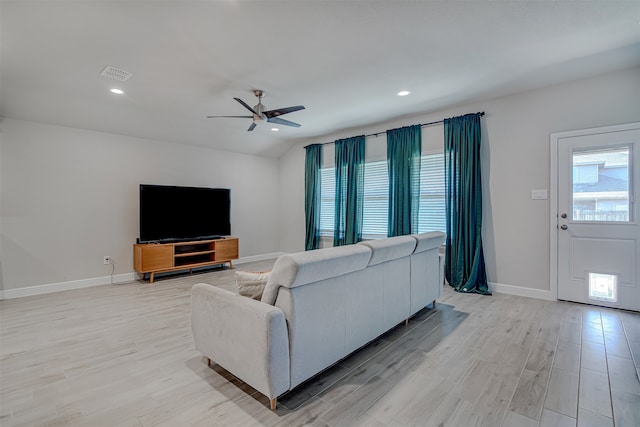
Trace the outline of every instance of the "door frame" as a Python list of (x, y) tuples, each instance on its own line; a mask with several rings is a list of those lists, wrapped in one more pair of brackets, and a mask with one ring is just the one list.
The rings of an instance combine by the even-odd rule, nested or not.
[(550, 295), (553, 300), (558, 300), (558, 225), (559, 221), (558, 204), (558, 152), (559, 140), (564, 138), (590, 135), (630, 130), (640, 129), (640, 121), (631, 123), (577, 130), (572, 131), (558, 132), (550, 134), (550, 167), (549, 210), (550, 274)]

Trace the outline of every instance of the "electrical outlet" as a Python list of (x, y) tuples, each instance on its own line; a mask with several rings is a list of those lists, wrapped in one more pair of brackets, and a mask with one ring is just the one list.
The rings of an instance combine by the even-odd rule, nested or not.
[(107, 265), (111, 263), (111, 257), (109, 256), (104, 256), (103, 259), (103, 264)]

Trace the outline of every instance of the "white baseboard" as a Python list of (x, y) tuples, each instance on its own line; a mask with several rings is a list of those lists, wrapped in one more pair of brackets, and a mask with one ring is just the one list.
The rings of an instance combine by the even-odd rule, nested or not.
[(46, 294), (63, 291), (91, 287), (95, 286), (122, 283), (132, 281), (136, 279), (136, 273), (124, 273), (111, 276), (105, 276), (71, 281), (48, 284), (32, 286), (21, 288), (5, 290), (0, 290), (0, 300), (12, 299), (22, 297)]
[[(78, 289), (96, 286), (128, 282), (136, 280), (138, 276), (135, 272), (127, 273), (110, 276), (106, 276), (56, 283), (39, 285), (7, 290), (0, 290), (0, 300), (4, 300), (51, 293), (69, 290)], [(261, 261), (276, 258), (287, 253), (283, 252), (271, 253), (244, 257), (234, 261), (234, 264), (243, 264), (256, 261)]]
[(542, 290), (523, 287), (503, 284), (489, 282), (489, 290), (492, 292), (513, 295), (545, 300), (554, 301), (557, 299), (552, 295), (550, 290)]
[(288, 254), (285, 252), (273, 252), (275, 253), (270, 253), (252, 256), (242, 257), (237, 260), (233, 261), (233, 265), (239, 264), (243, 264), (251, 262), (267, 260), (276, 258), (283, 255)]
[[(64, 282), (40, 285), (7, 290), (0, 290), (0, 300), (4, 300), (37, 295), (102, 285), (122, 283), (136, 280), (138, 277), (135, 272), (114, 275), (112, 281), (111, 276), (107, 276)], [(554, 301), (550, 291), (541, 290), (496, 283), (489, 283), (489, 290), (493, 292), (521, 296)], [(272, 259), (286, 254), (286, 252), (275, 252), (265, 254), (243, 257), (235, 261), (234, 264), (238, 265), (252, 262)]]

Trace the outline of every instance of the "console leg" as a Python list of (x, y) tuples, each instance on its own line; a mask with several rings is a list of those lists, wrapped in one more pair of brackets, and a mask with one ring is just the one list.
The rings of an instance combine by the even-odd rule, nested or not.
[(232, 261), (229, 261), (230, 270), (231, 269), (233, 269), (233, 266)]
[(154, 277), (154, 273), (152, 271), (150, 274), (150, 285), (153, 284)]
[(274, 399), (270, 399), (270, 408), (273, 412), (276, 408), (277, 402), (277, 398), (272, 398)]

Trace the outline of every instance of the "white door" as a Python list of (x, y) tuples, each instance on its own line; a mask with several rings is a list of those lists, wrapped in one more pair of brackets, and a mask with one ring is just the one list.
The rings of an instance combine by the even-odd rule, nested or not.
[(640, 311), (640, 294), (638, 266), (640, 262), (640, 211), (638, 207), (640, 184), (640, 123), (563, 133), (552, 135), (552, 148), (557, 149), (557, 222), (556, 226), (557, 258), (557, 293), (558, 299)]

